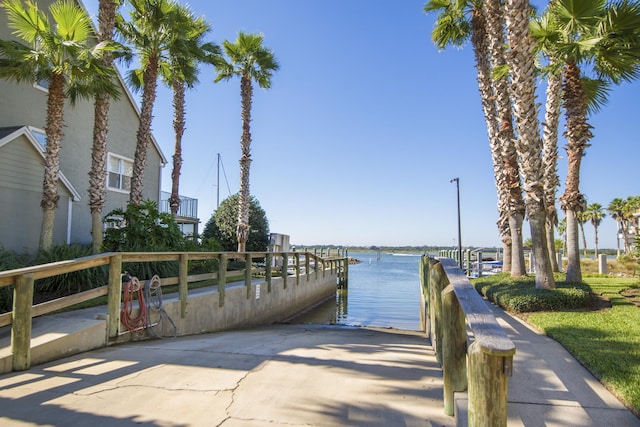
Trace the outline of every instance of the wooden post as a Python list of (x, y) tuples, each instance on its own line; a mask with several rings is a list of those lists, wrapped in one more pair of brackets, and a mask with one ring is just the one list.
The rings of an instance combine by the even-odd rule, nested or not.
[(182, 319), (186, 318), (187, 313), (188, 297), (188, 253), (181, 253), (179, 261), (179, 294), (181, 314)]
[(308, 253), (305, 253), (305, 272), (307, 281), (311, 280), (310, 279), (310, 253), (306, 252)]
[(266, 253), (265, 260), (265, 265), (266, 269), (265, 274), (265, 279), (267, 283), (267, 291), (269, 294), (272, 290), (272, 257), (271, 253)]
[(476, 340), (469, 348), (468, 353), (469, 361), (468, 388), (468, 423), (469, 427), (484, 426), (507, 427), (507, 395), (508, 383), (507, 378), (512, 362), (512, 356), (493, 355), (483, 352)]
[(449, 285), (442, 292), (442, 358), (444, 401), (444, 413), (450, 416), (454, 416), (454, 392), (466, 391), (467, 387), (466, 356), (466, 348), (467, 338), (466, 331), (465, 316), (456, 296), (453, 286)]
[(251, 253), (247, 252), (245, 255), (245, 276), (246, 298), (250, 300), (252, 293), (252, 258)]
[(297, 287), (300, 283), (300, 256), (299, 252), (294, 254), (295, 258), (295, 265), (296, 281), (296, 285)]
[(219, 263), (218, 276), (218, 282), (219, 304), (219, 308), (224, 306), (225, 295), (226, 277), (227, 273), (228, 255), (224, 253), (220, 255)]
[(429, 299), (431, 307), (431, 322), (433, 334), (432, 335), (432, 344), (434, 347), (436, 354), (437, 361), (442, 365), (442, 306), (441, 293), (444, 288), (450, 284), (442, 265), (439, 261), (433, 260), (430, 270), (430, 297)]
[(110, 257), (109, 272), (108, 308), (109, 336), (111, 338), (117, 337), (119, 333), (120, 323), (120, 313), (122, 293), (122, 254), (117, 254)]
[(11, 336), (12, 364), (13, 371), (21, 371), (29, 369), (31, 364), (31, 345), (32, 323), (32, 311), (34, 288), (34, 273), (26, 273), (16, 278), (13, 296), (13, 312)]
[(282, 267), (281, 276), (283, 280), (283, 288), (286, 289), (287, 287), (287, 278), (288, 258), (288, 253), (284, 252), (282, 258)]
[(429, 310), (430, 312), (429, 295), (429, 272), (430, 258), (426, 256), (422, 256), (419, 266), (419, 273), (420, 277), (422, 302), (421, 307), (420, 328), (426, 333), (429, 338), (431, 338), (430, 317)]

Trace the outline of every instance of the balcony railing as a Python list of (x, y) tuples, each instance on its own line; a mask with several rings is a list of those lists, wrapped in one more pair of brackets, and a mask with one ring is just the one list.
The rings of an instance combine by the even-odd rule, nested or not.
[[(197, 210), (198, 212), (198, 199), (196, 199), (180, 195), (180, 204), (177, 215), (181, 217), (197, 219), (198, 217)], [(169, 199), (171, 195), (169, 192), (165, 192), (161, 192), (160, 211), (166, 213), (172, 213), (169, 205)]]

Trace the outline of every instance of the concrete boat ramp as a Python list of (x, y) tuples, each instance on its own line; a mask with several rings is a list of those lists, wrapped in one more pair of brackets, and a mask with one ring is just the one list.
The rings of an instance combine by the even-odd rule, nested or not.
[[(422, 332), (323, 325), (273, 325), (268, 327), (114, 345), (34, 366), (30, 370), (0, 375), (0, 426), (157, 426), (170, 427), (203, 426), (242, 427), (341, 426), (444, 426), (466, 425), (464, 412), (456, 418), (446, 416), (443, 411), (442, 373), (428, 338)], [(640, 426), (640, 421), (617, 400), (560, 345), (492, 306), (495, 315), (517, 347), (512, 378), (509, 382), (509, 426)], [(34, 323), (34, 340), (38, 338), (40, 320)], [(49, 316), (47, 324), (55, 321), (55, 316), (72, 316), (68, 313)], [(465, 403), (463, 394), (457, 403), (462, 411)], [(6, 336), (0, 343), (6, 346)]]

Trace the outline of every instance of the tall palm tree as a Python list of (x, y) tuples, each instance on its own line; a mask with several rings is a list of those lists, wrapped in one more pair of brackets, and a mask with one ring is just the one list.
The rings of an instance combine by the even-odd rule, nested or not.
[(640, 71), (640, 58), (636, 52), (640, 47), (640, 36), (637, 23), (640, 19), (640, 8), (637, 2), (628, 1), (616, 2), (608, 2), (604, 0), (588, 0), (577, 2), (570, 0), (556, 0), (549, 4), (549, 12), (558, 30), (558, 38), (553, 54), (564, 63), (563, 104), (565, 110), (568, 163), (564, 194), (559, 199), (567, 218), (568, 238), (568, 254), (567, 281), (577, 282), (582, 280), (578, 248), (577, 217), (586, 207), (586, 200), (579, 187), (581, 161), (593, 135), (591, 131), (592, 127), (588, 122), (589, 97), (583, 74), (590, 71), (603, 81), (615, 83), (636, 78)]
[(529, 219), (533, 249), (536, 276), (535, 280), (537, 288), (555, 288), (555, 283), (549, 258), (546, 237), (546, 214), (544, 202), (542, 151), (542, 142), (540, 138), (535, 96), (535, 84), (536, 72), (534, 64), (535, 43), (529, 31), (530, 6), (528, 0), (505, 0), (505, 9), (507, 39), (510, 46), (507, 61), (512, 81), (513, 102), (518, 139), (516, 146), (520, 162), (520, 172), (524, 182), (526, 211)]
[(598, 203), (592, 203), (587, 206), (585, 213), (588, 219), (594, 227), (594, 238), (595, 258), (599, 257), (598, 256), (598, 229), (603, 219), (607, 216), (602, 205)]
[(499, 159), (497, 166), (503, 175), (500, 183), (506, 204), (504, 208), (508, 219), (512, 247), (511, 266), (510, 271), (512, 277), (520, 277), (526, 273), (522, 235), (522, 228), (525, 214), (525, 210), (518, 161), (518, 156), (515, 143), (516, 138), (513, 126), (513, 115), (508, 76), (500, 73), (499, 70), (506, 68), (505, 34), (504, 30), (505, 22), (504, 8), (501, 0), (484, 0), (483, 3), (487, 29), (486, 33), (488, 37), (490, 57), (494, 78), (493, 82), (497, 108), (498, 112), (499, 130), (496, 141)]
[[(525, 216), (515, 150), (507, 83), (505, 78), (494, 81), (492, 77), (492, 68), (504, 62), (502, 49), (491, 49), (502, 43), (498, 35), (492, 34), (481, 0), (469, 1), (430, 0), (424, 7), (425, 12), (439, 12), (431, 38), (441, 50), (449, 45), (461, 46), (470, 36), (476, 62), (477, 78), (483, 110), (487, 127), (496, 188), (498, 195), (498, 228), (504, 248), (505, 258), (504, 270), (516, 277), (525, 274), (524, 253), (522, 249), (522, 221)], [(502, 17), (493, 15), (494, 23)]]
[[(95, 96), (94, 107), (94, 117), (93, 142), (91, 156), (91, 166), (89, 174), (89, 204), (92, 220), (92, 253), (98, 253), (102, 251), (103, 234), (102, 211), (106, 197), (105, 184), (107, 149), (108, 117), (110, 106), (110, 96), (105, 93), (100, 93)], [(116, 13), (121, 0), (100, 0), (98, 12), (98, 42), (112, 42), (114, 36)], [(105, 67), (113, 67), (113, 57), (109, 51), (104, 56), (102, 62)]]
[(222, 59), (216, 63), (217, 76), (214, 81), (228, 80), (235, 76), (240, 76), (242, 132), (241, 138), (240, 181), (237, 234), (238, 242), (238, 252), (244, 252), (250, 231), (249, 225), (250, 192), (249, 179), (251, 156), (250, 150), (251, 140), (250, 128), (253, 88), (253, 80), (262, 88), (270, 88), (272, 74), (279, 69), (279, 65), (272, 51), (263, 46), (263, 34), (249, 34), (240, 32), (235, 43), (226, 40), (222, 43), (228, 60)]
[(175, 39), (177, 34), (184, 34), (188, 29), (189, 21), (185, 19), (183, 14), (179, 13), (179, 4), (174, 0), (129, 0), (130, 11), (128, 23), (120, 14), (116, 19), (116, 27), (134, 52), (140, 63), (140, 68), (129, 72), (127, 76), (128, 82), (132, 88), (142, 87), (140, 122), (136, 137), (136, 146), (132, 176), (129, 202), (138, 206), (142, 201), (143, 180), (148, 149), (151, 138), (151, 128), (160, 66), (163, 62), (169, 62), (166, 58), (170, 45)]
[(635, 248), (638, 235), (639, 222), (640, 218), (638, 214), (640, 210), (640, 196), (630, 196), (624, 201), (622, 211), (622, 232), (624, 241), (625, 253), (628, 254), (632, 252)]
[(107, 48), (103, 43), (93, 44), (90, 18), (75, 2), (64, 0), (55, 1), (49, 8), (48, 13), (39, 9), (37, 3), (32, 0), (6, 0), (1, 4), (6, 10), (10, 28), (21, 41), (0, 41), (0, 77), (19, 82), (36, 83), (43, 80), (48, 80), (47, 112), (45, 129), (46, 145), (42, 200), (43, 218), (39, 248), (48, 249), (52, 246), (55, 211), (59, 198), (58, 190), (59, 158), (63, 137), (65, 99), (74, 104), (78, 99), (91, 97), (98, 93), (105, 93), (116, 97), (118, 93), (114, 81), (115, 73), (114, 68), (103, 65), (102, 60)]
[(615, 198), (608, 205), (607, 209), (612, 218), (617, 222), (616, 236), (617, 244), (617, 257), (620, 257), (620, 237), (623, 236), (622, 227), (623, 216), (624, 202), (621, 198)]
[(212, 43), (204, 43), (203, 38), (210, 30), (210, 26), (203, 17), (195, 18), (187, 6), (181, 6), (179, 12), (184, 14), (184, 19), (192, 23), (184, 26), (185, 34), (178, 34), (173, 43), (169, 45), (168, 57), (169, 63), (162, 67), (162, 77), (166, 84), (172, 88), (173, 96), (174, 118), (173, 122), (175, 139), (175, 145), (173, 158), (172, 181), (172, 188), (169, 200), (169, 205), (172, 215), (177, 215), (180, 206), (179, 185), (182, 163), (182, 139), (185, 129), (186, 122), (185, 93), (187, 88), (193, 88), (198, 82), (198, 66), (200, 62), (216, 63), (219, 59), (221, 52), (220, 47)]
[(583, 255), (586, 259), (587, 255), (587, 245), (586, 236), (584, 228), (584, 226), (589, 220), (588, 216), (586, 213), (586, 207), (585, 210), (581, 212), (576, 215), (576, 219), (578, 223), (579, 230), (582, 238), (583, 248)]

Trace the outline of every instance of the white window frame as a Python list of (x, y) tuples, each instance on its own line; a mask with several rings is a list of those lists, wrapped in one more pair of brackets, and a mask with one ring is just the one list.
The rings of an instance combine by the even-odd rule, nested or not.
[[(34, 137), (42, 149), (43, 152), (46, 152), (46, 134), (45, 130), (31, 126), (29, 126), (29, 130), (34, 136)], [(43, 137), (43, 141), (42, 141), (35, 136), (40, 135)], [(44, 145), (41, 143), (44, 142)]]
[(33, 84), (33, 87), (37, 89), (46, 93), (50, 93), (49, 92), (48, 86), (44, 86), (40, 83), (45, 80), (44, 79)]
[[(109, 185), (110, 183), (109, 177), (110, 173), (116, 173), (121, 176), (127, 176), (123, 172), (122, 162), (127, 162), (131, 163), (132, 170), (134, 161), (132, 159), (119, 155), (109, 152), (107, 158), (107, 173), (105, 178), (106, 180), (106, 188), (109, 190), (126, 194), (130, 193), (129, 189), (118, 187), (113, 187)], [(119, 171), (111, 171), (110, 168), (112, 159), (116, 159), (120, 161), (119, 165)], [(120, 178), (119, 182), (121, 183), (124, 181)], [(131, 178), (131, 176), (128, 177)]]

